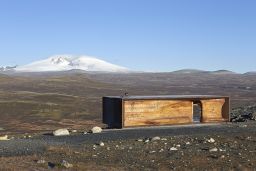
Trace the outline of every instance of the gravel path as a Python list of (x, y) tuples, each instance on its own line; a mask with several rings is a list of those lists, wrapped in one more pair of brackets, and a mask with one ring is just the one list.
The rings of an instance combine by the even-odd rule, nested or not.
[(173, 126), (153, 127), (143, 128), (123, 129), (109, 130), (105, 130), (101, 133), (95, 134), (88, 134), (84, 135), (80, 134), (60, 137), (56, 137), (49, 135), (42, 135), (28, 139), (15, 139), (7, 141), (0, 141), (0, 157), (7, 156), (11, 156), (28, 155), (38, 153), (43, 153), (47, 148), (47, 146), (54, 146), (67, 145), (78, 146), (82, 144), (88, 143), (88, 144), (97, 142), (102, 141), (107, 142), (105, 141), (125, 140), (132, 139), (145, 138), (157, 136), (167, 136), (190, 135), (206, 134), (212, 133), (221, 135), (222, 134), (234, 134), (239, 132), (244, 131), (255, 134), (256, 125), (255, 122), (247, 123), (234, 123), (212, 124), (200, 124), (181, 126)]

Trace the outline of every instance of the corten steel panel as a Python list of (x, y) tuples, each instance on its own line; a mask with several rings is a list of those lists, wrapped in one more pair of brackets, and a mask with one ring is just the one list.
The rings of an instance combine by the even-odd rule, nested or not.
[(109, 126), (107, 127), (117, 128), (121, 128), (122, 126), (122, 99), (118, 98), (113, 98), (103, 97), (103, 123), (107, 124)]
[(145, 126), (162, 125), (179, 124), (192, 123), (193, 121), (193, 103), (192, 101), (184, 100), (124, 100), (123, 109), (123, 127)]

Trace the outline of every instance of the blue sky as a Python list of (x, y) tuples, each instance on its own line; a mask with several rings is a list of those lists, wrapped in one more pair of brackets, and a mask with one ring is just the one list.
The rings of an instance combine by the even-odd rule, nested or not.
[(256, 0), (250, 0), (21, 0), (0, 0), (0, 65), (26, 64), (36, 60), (47, 58), (52, 55), (61, 54), (89, 55), (98, 57), (104, 60), (136, 70), (155, 71), (170, 71), (187, 68), (210, 70), (226, 69), (241, 72), (256, 70)]

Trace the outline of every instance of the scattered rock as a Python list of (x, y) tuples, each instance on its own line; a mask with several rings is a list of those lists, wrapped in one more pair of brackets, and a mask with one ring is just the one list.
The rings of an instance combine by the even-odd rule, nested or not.
[(190, 142), (186, 142), (186, 145), (190, 145), (191, 143)]
[(98, 143), (99, 146), (103, 147), (105, 144), (102, 142)]
[(165, 149), (160, 149), (159, 152), (163, 152), (164, 150)]
[(4, 141), (9, 140), (8, 137), (8, 135), (4, 135), (6, 136), (0, 136), (0, 141)]
[(137, 139), (138, 142), (143, 142), (143, 139)]
[(77, 133), (77, 130), (72, 130), (72, 133)]
[(219, 150), (215, 147), (211, 149), (210, 148), (209, 152), (217, 152)]
[(167, 141), (167, 138), (163, 138), (160, 140), (164, 141)]
[(54, 136), (63, 136), (70, 135), (69, 131), (66, 129), (57, 129), (59, 130), (55, 130), (53, 133)]
[(46, 163), (46, 161), (42, 159), (40, 160), (39, 161), (38, 159), (37, 164), (42, 164)]
[(157, 136), (155, 137), (154, 137), (150, 140), (152, 141), (156, 141), (161, 140), (161, 138)]
[(220, 152), (225, 152), (227, 150), (219, 149)]
[(256, 120), (256, 105), (252, 105), (254, 106), (246, 106), (233, 109), (231, 113), (231, 117), (230, 121), (233, 122), (245, 122), (251, 120)]
[(143, 142), (148, 143), (149, 141), (149, 139), (147, 139)]
[(172, 147), (168, 150), (173, 151), (177, 151), (178, 149), (174, 147)]
[(65, 167), (66, 168), (72, 168), (73, 166), (74, 165), (67, 162), (68, 161), (63, 160), (61, 164), (61, 166)]
[(87, 134), (89, 133), (85, 131), (83, 134)]
[(206, 141), (209, 143), (215, 143), (215, 140), (212, 138), (211, 138)]
[(148, 153), (153, 154), (151, 153), (156, 153), (156, 151), (151, 151)]
[(101, 133), (102, 132), (102, 128), (97, 126), (96, 126), (92, 128), (91, 131), (93, 133)]

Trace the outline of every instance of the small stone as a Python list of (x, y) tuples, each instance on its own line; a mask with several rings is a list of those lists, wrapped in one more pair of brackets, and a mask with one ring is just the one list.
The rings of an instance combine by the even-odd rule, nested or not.
[(72, 130), (72, 133), (77, 133), (77, 130)]
[(59, 130), (55, 130), (53, 133), (54, 136), (63, 136), (70, 135), (69, 131), (66, 129), (57, 129)]
[(164, 141), (167, 141), (167, 138), (163, 138), (160, 140)]
[(161, 138), (157, 136), (155, 137), (154, 137), (150, 140), (155, 141), (161, 140)]
[(102, 132), (102, 128), (97, 126), (95, 128), (94, 126), (91, 130), (92, 133), (101, 133)]
[(67, 162), (68, 161), (63, 160), (61, 164), (61, 166), (65, 167), (66, 168), (72, 168), (73, 166), (74, 165)]
[(83, 134), (87, 134), (89, 133), (85, 131)]
[(129, 150), (132, 150), (133, 148), (134, 147), (129, 147)]
[(151, 154), (157, 152), (155, 151), (150, 151), (149, 153)]
[(0, 136), (0, 141), (4, 141), (9, 140), (8, 137), (8, 135), (4, 135), (6, 136)]
[(186, 142), (186, 145), (190, 145), (191, 143), (190, 142)]
[(149, 139), (147, 139), (143, 142), (148, 143), (149, 141)]
[(143, 139), (137, 139), (138, 142), (143, 142)]
[(209, 150), (211, 152), (217, 152), (219, 150), (215, 147)]
[(160, 153), (164, 151), (164, 149), (160, 149), (159, 151)]
[(226, 157), (223, 155), (219, 158), (224, 159)]
[(100, 142), (98, 145), (102, 147), (105, 145), (103, 142)]
[(216, 141), (212, 138), (211, 138), (207, 140), (207, 142), (212, 143), (214, 143)]
[(177, 144), (176, 147), (178, 147), (178, 148), (182, 146), (179, 144)]
[(172, 147), (171, 146), (170, 151), (177, 151), (178, 149), (174, 147)]
[(110, 147), (107, 147), (108, 152), (110, 149)]
[(246, 125), (240, 125), (239, 127), (245, 128), (249, 126)]
[(38, 160), (37, 163), (38, 164), (42, 164), (46, 163), (46, 161), (41, 159), (42, 160)]

